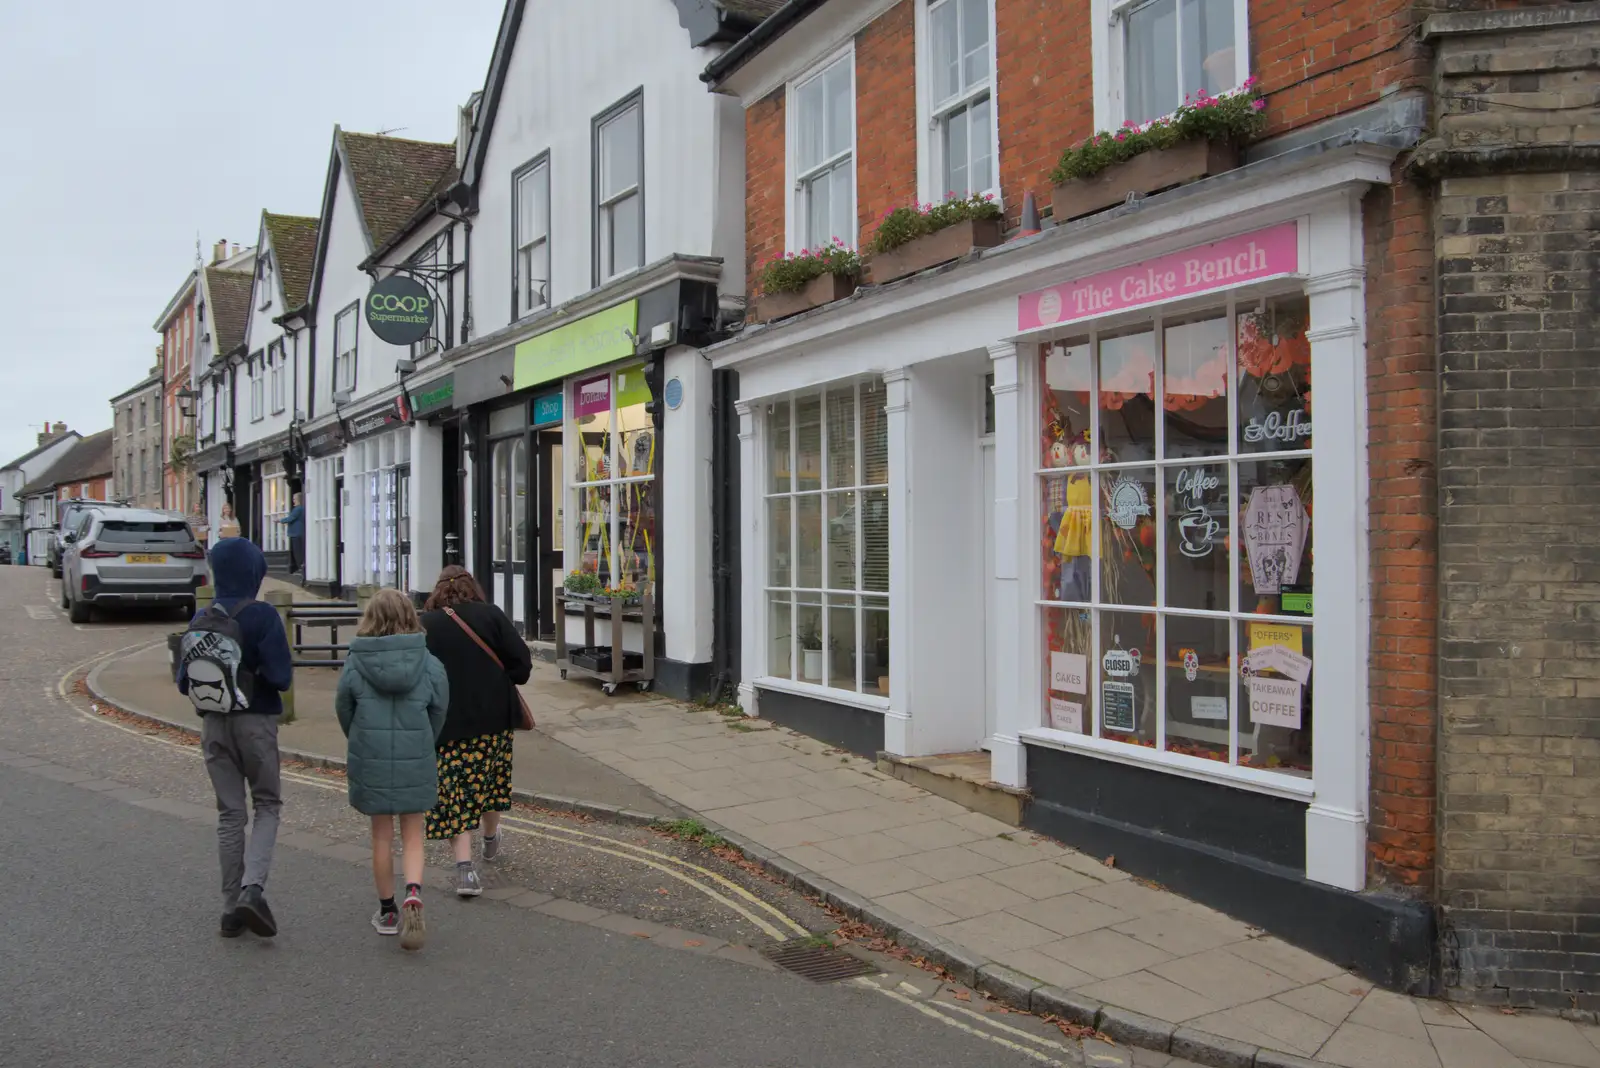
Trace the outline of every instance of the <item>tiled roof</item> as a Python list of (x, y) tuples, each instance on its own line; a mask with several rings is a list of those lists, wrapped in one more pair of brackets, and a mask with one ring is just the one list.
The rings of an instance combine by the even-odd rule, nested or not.
[(425, 142), (342, 131), (340, 135), (352, 182), (374, 247), (383, 246), (399, 229), (410, 221), (429, 198), (449, 187), (457, 178), (455, 145)]
[(71, 451), (40, 477), (21, 490), (17, 496), (28, 496), (51, 489), (63, 483), (78, 482), (111, 475), (113, 468), (112, 430), (108, 429), (80, 440)]
[[(318, 218), (280, 215), (264, 213), (264, 224), (272, 243), (283, 284), (285, 304), (292, 311), (303, 307), (307, 300), (315, 261), (319, 222)], [(240, 339), (244, 336), (241, 328)]]
[(206, 281), (212, 304), (212, 315), (216, 336), (213, 352), (225, 355), (244, 341), (250, 311), (250, 300), (254, 273), (250, 271), (239, 271), (208, 267), (206, 271)]
[(162, 366), (159, 364), (135, 385), (112, 396), (109, 400), (113, 405), (119, 401), (155, 386), (160, 385), (163, 380)]
[(19, 467), (42, 452), (56, 445), (63, 438), (81, 438), (78, 432), (69, 430), (56, 437), (51, 438), (33, 449), (16, 458), (10, 462), (0, 466), (0, 470), (4, 470)]

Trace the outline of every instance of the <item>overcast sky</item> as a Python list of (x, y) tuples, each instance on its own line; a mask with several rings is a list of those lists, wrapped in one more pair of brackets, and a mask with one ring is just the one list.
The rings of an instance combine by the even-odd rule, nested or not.
[(261, 211), (318, 216), (333, 127), (442, 142), (454, 139), (457, 108), (483, 84), (502, 7), (501, 0), (281, 0), (265, 5), (196, 0), (90, 1), (83, 3), (0, 3), (0, 207), (0, 463), (31, 449), (39, 423), (60, 420), (87, 434), (111, 426), (109, 397), (136, 384), (152, 367), (158, 336), (151, 327), (194, 264), (197, 236), (206, 255), (218, 239), (253, 245)]

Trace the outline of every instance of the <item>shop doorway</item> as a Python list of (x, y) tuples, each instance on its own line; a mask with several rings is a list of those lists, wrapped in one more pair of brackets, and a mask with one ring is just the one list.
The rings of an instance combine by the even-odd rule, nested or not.
[(536, 433), (537, 512), (534, 544), (529, 547), (529, 555), (536, 563), (537, 604), (535, 610), (538, 636), (544, 640), (554, 640), (557, 615), (554, 606), (554, 590), (561, 587), (564, 577), (564, 515), (561, 484), (562, 466), (562, 433), (558, 430), (545, 430)]
[(491, 598), (517, 625), (519, 630), (526, 635), (527, 611), (526, 601), (528, 526), (528, 444), (526, 434), (520, 433), (514, 437), (503, 438), (491, 442), (491, 573)]
[(331, 572), (332, 578), (332, 590), (339, 594), (343, 587), (343, 566), (345, 545), (343, 536), (344, 526), (343, 520), (347, 502), (345, 494), (345, 482), (342, 474), (335, 479), (334, 494), (335, 507), (333, 520), (334, 530), (334, 548)]

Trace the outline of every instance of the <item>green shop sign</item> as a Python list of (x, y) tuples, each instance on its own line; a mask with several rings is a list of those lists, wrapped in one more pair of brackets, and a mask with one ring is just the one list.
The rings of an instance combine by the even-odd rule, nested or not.
[(428, 414), (434, 411), (452, 406), (454, 395), (453, 374), (429, 383), (411, 397), (413, 414), (419, 416)]
[(515, 351), (514, 389), (518, 390), (565, 377), (585, 369), (632, 356), (636, 348), (630, 335), (637, 330), (638, 303), (636, 299), (560, 327), (518, 344)]

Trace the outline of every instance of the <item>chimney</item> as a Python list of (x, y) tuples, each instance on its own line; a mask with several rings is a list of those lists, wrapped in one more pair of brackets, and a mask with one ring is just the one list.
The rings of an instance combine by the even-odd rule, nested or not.
[(47, 422), (36, 438), (36, 445), (42, 446), (48, 442), (64, 435), (67, 431), (67, 424), (60, 422), (52, 424)]
[(240, 252), (240, 248), (239, 244), (235, 243), (232, 246), (231, 254), (234, 258), (238, 256)]
[(213, 249), (213, 256), (212, 265), (215, 265), (227, 258), (228, 242), (224, 239), (216, 242)]

